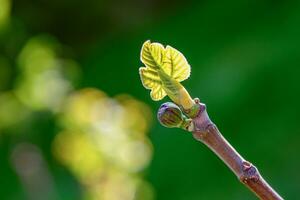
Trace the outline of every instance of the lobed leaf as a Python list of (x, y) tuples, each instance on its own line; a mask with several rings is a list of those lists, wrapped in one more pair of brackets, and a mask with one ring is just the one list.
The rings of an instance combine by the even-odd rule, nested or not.
[(160, 78), (157, 72), (148, 67), (141, 67), (139, 70), (140, 75), (143, 86), (148, 89), (151, 89), (151, 91), (150, 95), (153, 100), (157, 101), (163, 99), (166, 95), (166, 93), (163, 88), (161, 79)]
[(178, 91), (178, 83), (188, 78), (190, 75), (191, 68), (183, 54), (174, 48), (168, 45), (165, 49), (160, 43), (152, 43), (148, 39), (143, 45), (141, 51), (140, 58), (143, 63), (146, 67), (141, 67), (139, 71), (142, 83), (145, 88), (151, 90), (150, 95), (152, 99), (156, 101), (164, 98), (167, 94), (173, 96), (179, 93)]

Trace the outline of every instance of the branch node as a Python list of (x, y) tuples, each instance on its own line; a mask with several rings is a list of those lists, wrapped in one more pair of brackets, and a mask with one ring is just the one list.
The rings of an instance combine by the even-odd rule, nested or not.
[(250, 181), (254, 182), (258, 182), (260, 177), (259, 173), (256, 167), (249, 162), (247, 161), (243, 161), (242, 164), (242, 176), (241, 174), (239, 178), (240, 180), (240, 181), (246, 184)]
[(200, 99), (198, 98), (194, 98), (194, 102), (197, 104), (200, 104)]
[(214, 131), (217, 129), (215, 125), (210, 119), (207, 113), (206, 106), (205, 104), (201, 103), (198, 102), (196, 98), (194, 102), (198, 103), (200, 108), (198, 113), (196, 117), (193, 119), (194, 127), (193, 135), (196, 140), (203, 141), (205, 137), (207, 137), (208, 134)]

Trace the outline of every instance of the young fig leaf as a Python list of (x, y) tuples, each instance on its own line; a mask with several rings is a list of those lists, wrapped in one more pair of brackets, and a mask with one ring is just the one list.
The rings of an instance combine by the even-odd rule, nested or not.
[(152, 43), (148, 40), (143, 44), (140, 57), (141, 60), (145, 66), (139, 69), (141, 80), (144, 87), (151, 90), (150, 95), (153, 100), (157, 101), (163, 99), (167, 95), (178, 105), (182, 106), (185, 109), (190, 109), (194, 104), (194, 103), (190, 96), (183, 86), (179, 83), (184, 80), (185, 80), (190, 76), (191, 68), (183, 54), (174, 48), (170, 46), (165, 47), (158, 43)]

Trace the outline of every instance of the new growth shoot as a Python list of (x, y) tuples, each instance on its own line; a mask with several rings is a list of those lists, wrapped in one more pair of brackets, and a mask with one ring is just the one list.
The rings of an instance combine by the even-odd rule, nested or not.
[(192, 99), (188, 92), (183, 86), (181, 82), (189, 78), (191, 72), (191, 68), (183, 54), (174, 48), (170, 46), (165, 47), (159, 43), (152, 43), (148, 40), (142, 46), (140, 58), (144, 66), (139, 68), (139, 71), (142, 83), (145, 88), (151, 90), (150, 95), (154, 101), (162, 100), (167, 94), (173, 102), (168, 102), (161, 105), (157, 115), (159, 120), (162, 125), (168, 128), (174, 128), (172, 127), (182, 128), (193, 133), (195, 139), (202, 142), (214, 152), (232, 171), (244, 185), (245, 185), (261, 199), (266, 200), (281, 200), (282, 198), (264, 179), (260, 174), (256, 167), (248, 161), (243, 158), (229, 143), (221, 134), (215, 124), (209, 118), (205, 104), (201, 103), (198, 98)]

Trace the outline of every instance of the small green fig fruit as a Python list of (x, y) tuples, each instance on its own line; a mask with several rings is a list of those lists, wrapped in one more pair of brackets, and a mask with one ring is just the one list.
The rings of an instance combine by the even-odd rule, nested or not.
[(176, 128), (174, 127), (182, 128), (186, 130), (190, 130), (192, 124), (192, 120), (187, 118), (182, 112), (179, 106), (171, 102), (167, 102), (163, 104), (162, 104), (158, 111), (157, 116), (158, 119), (161, 124), (162, 125), (168, 128)]

